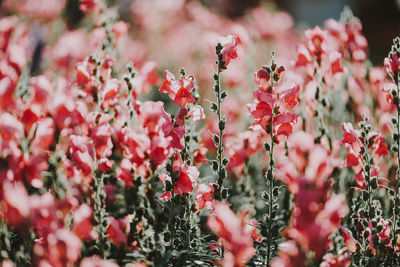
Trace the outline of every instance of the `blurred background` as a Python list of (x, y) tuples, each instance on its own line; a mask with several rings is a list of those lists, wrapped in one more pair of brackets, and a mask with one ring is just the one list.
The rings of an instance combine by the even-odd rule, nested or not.
[(289, 13), (294, 19), (297, 28), (304, 29), (318, 25), (322, 25), (329, 17), (338, 20), (345, 6), (350, 7), (354, 14), (361, 20), (363, 27), (363, 31), (369, 43), (370, 51), (370, 57), (374, 64), (381, 64), (382, 58), (385, 57), (394, 37), (400, 34), (400, 0), (282, 0), (272, 1), (250, 0), (200, 0), (203, 4), (208, 5), (210, 9), (214, 9), (225, 14), (230, 17), (236, 17), (243, 16), (246, 12), (246, 10), (261, 4), (275, 3), (281, 9)]
[[(363, 32), (368, 40), (370, 51), (370, 58), (374, 64), (382, 64), (382, 61), (391, 45), (394, 37), (400, 34), (400, 0), (186, 0), (187, 3), (194, 2), (200, 3), (210, 11), (218, 15), (235, 20), (239, 20), (244, 17), (255, 7), (262, 5), (271, 10), (281, 10), (290, 14), (294, 20), (294, 24), (297, 29), (302, 30), (318, 25), (323, 25), (324, 21), (330, 18), (338, 20), (345, 6), (350, 7), (353, 13), (361, 20), (363, 27)], [(153, 3), (149, 0), (108, 0), (109, 4), (116, 6), (123, 20), (132, 22), (132, 9), (142, 9), (142, 5), (147, 7)], [(79, 10), (79, 0), (53, 0), (53, 3), (63, 2), (66, 7), (64, 14), (68, 13), (67, 20), (69, 20), (71, 25), (77, 25), (84, 15)], [(46, 0), (0, 0), (0, 16), (9, 15), (9, 10), (2, 10), (1, 8), (5, 6), (16, 6), (21, 5), (26, 2), (36, 2), (36, 6)], [(165, 0), (166, 5), (174, 5), (179, 6), (182, 0)], [(152, 0), (159, 6), (161, 1)]]
[[(400, 0), (278, 0), (274, 1), (258, 0), (192, 0), (200, 2), (214, 12), (232, 18), (238, 18), (245, 15), (248, 10), (260, 5), (265, 5), (278, 8), (289, 13), (293, 17), (296, 27), (302, 30), (318, 25), (322, 25), (327, 19), (332, 18), (338, 20), (345, 6), (350, 7), (353, 13), (361, 20), (363, 27), (363, 31), (369, 43), (370, 51), (370, 58), (374, 64), (382, 64), (382, 60), (387, 54), (388, 49), (391, 45), (394, 37), (400, 34)], [(129, 14), (125, 14), (133, 2), (148, 1), (146, 0), (115, 0), (114, 2), (120, 6), (120, 11), (124, 18)]]
[(388, 48), (392, 43), (392, 39), (400, 33), (400, 0), (299, 0), (297, 1), (289, 0), (276, 1), (280, 7), (290, 13), (293, 17), (298, 25), (305, 23), (307, 26), (322, 25), (325, 20), (329, 18), (339, 19), (341, 12), (346, 5), (349, 6), (355, 15), (360, 18), (363, 26), (363, 31), (369, 43), (370, 51), (370, 57), (374, 64), (381, 64), (381, 59), (387, 55)]

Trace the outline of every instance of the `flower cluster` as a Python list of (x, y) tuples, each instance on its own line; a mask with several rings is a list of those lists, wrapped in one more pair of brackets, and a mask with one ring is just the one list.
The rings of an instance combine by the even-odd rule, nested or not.
[[(219, 266), (228, 267), (251, 266), (399, 266), (400, 202), (400, 38), (396, 37), (388, 55), (379, 66), (373, 66), (368, 58), (368, 43), (362, 32), (361, 22), (346, 8), (339, 21), (328, 19), (325, 24), (301, 33), (295, 29), (291, 17), (283, 11), (257, 7), (236, 18), (229, 18), (211, 11), (217, 3), (183, 0), (113, 1), (117, 6), (106, 6), (109, 1), (91, 0), (68, 1), (36, 0), (2, 0), (1, 4), (0, 33), (0, 266), (123, 266), (130, 267), (159, 266)], [(272, 53), (271, 63), (264, 57)]]

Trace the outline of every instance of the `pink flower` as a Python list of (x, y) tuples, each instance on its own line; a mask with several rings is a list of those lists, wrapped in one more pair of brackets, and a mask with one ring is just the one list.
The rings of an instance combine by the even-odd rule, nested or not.
[(181, 143), (181, 139), (182, 139), (185, 133), (185, 129), (181, 126), (174, 127), (174, 126), (171, 121), (167, 121), (169, 122), (164, 123), (161, 128), (165, 136), (169, 142), (169, 147), (180, 150), (184, 148), (183, 147)]
[(67, 265), (71, 265), (77, 262), (80, 256), (81, 252), (81, 248), (82, 244), (80, 239), (75, 235), (71, 232), (66, 229), (59, 229), (54, 232), (56, 233), (51, 233), (47, 236), (48, 254), (47, 256), (50, 262), (57, 266)]
[(213, 202), (212, 195), (214, 192), (214, 188), (212, 184), (199, 184), (197, 185), (196, 186), (196, 203), (195, 201), (196, 207), (196, 212), (197, 212), (205, 208), (212, 209), (213, 207)]
[(118, 267), (119, 265), (109, 260), (105, 260), (96, 255), (89, 257), (83, 259), (80, 265), (80, 267)]
[(206, 117), (204, 113), (204, 109), (201, 106), (197, 105), (193, 107), (192, 107), (188, 113), (189, 116), (192, 117), (193, 121), (196, 122), (200, 121), (201, 119), (205, 119)]
[(23, 126), (21, 122), (15, 117), (12, 115), (8, 113), (2, 113), (0, 116), (0, 127), (1, 137), (4, 142), (6, 142), (10, 140), (14, 140), (19, 141), (22, 139), (23, 135)]
[(329, 253), (323, 257), (323, 262), (318, 266), (323, 267), (346, 267), (350, 266), (351, 262), (351, 254), (349, 253), (345, 253), (335, 257), (335, 256)]
[[(257, 91), (253, 92), (253, 103), (247, 105), (249, 111), (255, 120), (250, 127), (255, 130), (258, 129), (264, 129), (270, 124), (272, 119), (274, 128), (273, 131), (276, 135), (275, 141), (279, 143), (278, 136), (284, 136), (288, 137), (293, 131), (293, 126), (297, 121), (298, 115), (290, 112), (289, 111), (298, 105), (297, 95), (300, 90), (300, 86), (296, 83), (289, 81), (281, 85), (274, 84), (274, 88), (271, 88), (270, 77), (267, 71), (262, 69), (255, 73), (256, 84), (260, 87)], [(275, 70), (274, 75), (280, 76), (284, 69), (282, 66)]]
[(47, 100), (52, 98), (53, 88), (51, 82), (47, 77), (43, 75), (39, 75), (39, 76), (32, 77), (30, 82), (32, 87), (33, 91), (32, 97), (35, 103), (42, 103), (46, 104)]
[(91, 138), (93, 142), (96, 152), (96, 154), (98, 158), (107, 157), (111, 155), (112, 153), (113, 144), (111, 138), (112, 133), (113, 135), (113, 130), (107, 120), (106, 121), (93, 128)]
[(165, 80), (163, 84), (159, 89), (160, 93), (168, 93), (170, 97), (173, 101), (173, 103), (178, 105), (181, 107), (185, 107), (187, 103), (194, 103), (195, 99), (191, 96), (190, 92), (194, 89), (194, 80), (193, 76), (189, 76), (186, 78), (180, 78), (178, 81), (173, 74), (167, 70), (164, 73)]
[(93, 229), (92, 219), (93, 221), (93, 213), (91, 208), (86, 204), (81, 204), (79, 208), (73, 213), (73, 231), (79, 238), (84, 239), (95, 239), (98, 237), (98, 233)]
[(120, 80), (114, 79), (108, 79), (110, 80), (106, 80), (100, 90), (101, 97), (100, 101), (102, 101), (101, 106), (106, 109), (110, 106), (114, 104), (118, 101), (119, 91), (121, 84)]
[(226, 69), (232, 59), (237, 59), (238, 57), (237, 53), (238, 37), (235, 35), (228, 35), (227, 37), (223, 37), (219, 39), (219, 42), (222, 46), (221, 55), (222, 53), (222, 60), (224, 64), (224, 66)]
[(30, 214), (29, 197), (27, 192), (23, 184), (19, 182), (13, 184), (9, 182), (5, 182), (2, 187), (2, 201), (0, 201), (0, 218), (10, 225), (18, 229), (18, 228), (22, 227), (24, 223)]
[(127, 159), (123, 159), (120, 164), (120, 165), (117, 169), (117, 178), (118, 178), (124, 181), (127, 186), (133, 186), (134, 170), (132, 163)]
[(81, 171), (86, 175), (90, 174), (93, 168), (94, 160), (94, 149), (88, 138), (83, 136), (71, 135), (70, 138), (71, 145), (69, 149), (69, 152), (74, 162)]
[(228, 204), (216, 201), (214, 211), (208, 218), (207, 225), (210, 229), (222, 239), (227, 251), (224, 257), (223, 266), (236, 266), (241, 267), (245, 266), (249, 259), (254, 256), (255, 252), (253, 245), (253, 241), (249, 232), (248, 232), (244, 221), (239, 218), (233, 213)]
[(273, 267), (306, 267), (306, 257), (305, 252), (301, 250), (299, 245), (294, 241), (293, 240), (288, 240), (279, 244), (279, 256), (273, 259), (271, 265)]
[(345, 245), (348, 250), (353, 253), (357, 251), (357, 243), (349, 229), (343, 228), (341, 228), (341, 233), (342, 237), (344, 240)]
[(129, 24), (123, 21), (118, 21), (112, 26), (111, 30), (114, 34), (115, 38), (117, 41), (128, 32), (129, 26)]
[(170, 119), (168, 115), (165, 111), (164, 108), (164, 104), (161, 102), (145, 101), (147, 102), (142, 103), (137, 111), (139, 119), (143, 127), (147, 129), (149, 133), (156, 133), (160, 131), (160, 127), (167, 121), (171, 120)]
[(193, 191), (193, 184), (199, 176), (199, 172), (196, 166), (189, 166), (185, 164), (183, 164), (179, 167), (173, 169), (178, 169), (179, 171), (179, 179), (176, 183), (176, 185), (174, 189), (175, 193), (175, 194), (179, 194), (190, 193)]
[(305, 34), (308, 40), (307, 47), (311, 54), (315, 55), (318, 58), (320, 58), (322, 53), (326, 52), (326, 43), (327, 33), (324, 29), (323, 31), (319, 26), (316, 26), (315, 28), (305, 31)]

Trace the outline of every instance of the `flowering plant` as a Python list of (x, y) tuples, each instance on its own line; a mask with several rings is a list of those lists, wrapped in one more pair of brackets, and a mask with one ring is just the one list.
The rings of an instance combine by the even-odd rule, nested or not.
[(198, 1), (172, 0), (133, 1), (129, 10), (120, 10), (121, 20), (116, 8), (101, 0), (58, 1), (48, 0), (2, 0), (0, 23), (0, 266), (135, 266), (218, 266), (229, 267), (252, 266), (400, 266), (400, 238), (400, 37), (395, 38), (390, 51), (380, 66), (373, 67), (369, 60), (367, 39), (363, 36), (361, 22), (346, 9), (339, 21), (328, 19), (325, 24), (301, 33), (294, 28), (292, 18), (286, 13), (258, 7), (239, 18), (232, 19), (212, 12)]

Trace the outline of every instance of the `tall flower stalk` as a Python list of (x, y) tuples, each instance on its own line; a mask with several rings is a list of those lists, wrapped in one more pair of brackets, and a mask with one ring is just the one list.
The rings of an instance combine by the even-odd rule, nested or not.
[(285, 87), (278, 89), (277, 85), (281, 78), (281, 75), (284, 70), (283, 66), (277, 66), (274, 61), (274, 54), (272, 54), (272, 61), (270, 66), (265, 66), (255, 74), (256, 83), (260, 87), (254, 94), (255, 101), (248, 106), (250, 112), (256, 120), (251, 127), (255, 130), (262, 128), (270, 137), (270, 141), (265, 143), (264, 146), (269, 156), (269, 165), (265, 174), (267, 191), (262, 194), (266, 204), (267, 212), (261, 225), (261, 233), (264, 238), (263, 243), (259, 246), (261, 250), (265, 252), (265, 256), (261, 256), (260, 261), (269, 266), (272, 259), (276, 252), (277, 248), (276, 242), (279, 237), (279, 232), (280, 224), (277, 219), (279, 207), (279, 196), (280, 187), (274, 182), (274, 170), (275, 166), (274, 155), (274, 146), (279, 143), (279, 138), (290, 135), (293, 129), (293, 125), (297, 120), (297, 114), (288, 112), (297, 105), (296, 95), (299, 90), (299, 85), (288, 83), (289, 87)]
[(231, 59), (237, 59), (237, 36), (229, 35), (228, 37), (220, 39), (220, 42), (216, 45), (217, 65), (217, 71), (214, 75), (214, 89), (217, 101), (212, 103), (211, 108), (212, 111), (217, 114), (218, 120), (218, 134), (214, 134), (212, 138), (217, 150), (217, 155), (216, 160), (212, 161), (212, 166), (217, 175), (217, 183), (214, 188), (215, 192), (215, 200), (227, 199), (227, 190), (223, 190), (223, 181), (227, 176), (226, 167), (230, 159), (223, 157), (224, 148), (223, 147), (223, 137), (226, 126), (226, 119), (222, 112), (221, 104), (222, 104), (228, 93), (222, 89), (221, 82), (221, 72), (226, 69)]

